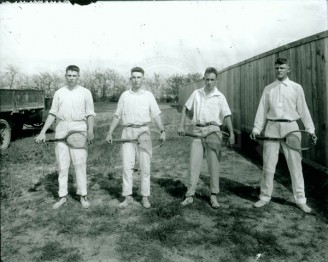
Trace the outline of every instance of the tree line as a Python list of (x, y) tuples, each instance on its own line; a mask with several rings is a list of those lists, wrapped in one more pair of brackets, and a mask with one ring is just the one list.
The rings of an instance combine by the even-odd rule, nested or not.
[[(129, 81), (128, 77), (124, 76), (112, 69), (106, 68), (90, 70), (83, 70), (83, 73), (80, 78), (80, 84), (90, 90), (95, 101), (108, 101), (117, 102), (122, 92), (126, 90), (129, 86)], [(43, 72), (27, 75), (20, 72), (19, 68), (9, 64), (4, 71), (0, 73), (0, 88), (9, 89), (35, 89), (44, 90), (47, 97), (52, 97), (55, 91), (66, 84), (62, 73), (55, 73)], [(153, 93), (156, 99), (161, 102), (177, 102), (179, 86), (199, 80), (203, 76), (199, 73), (179, 74), (174, 74), (169, 76), (165, 76), (155, 72), (153, 75), (147, 77), (144, 82), (145, 88)]]

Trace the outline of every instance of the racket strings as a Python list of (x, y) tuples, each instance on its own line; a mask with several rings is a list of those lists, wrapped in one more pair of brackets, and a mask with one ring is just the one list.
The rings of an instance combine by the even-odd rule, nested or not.
[(295, 132), (293, 133), (292, 133), (286, 137), (286, 142), (288, 146), (297, 150), (305, 149), (309, 149), (310, 148), (315, 144), (313, 140), (312, 135), (306, 132)]
[(151, 131), (143, 133), (139, 138), (138, 140), (139, 144), (139, 147), (149, 150), (153, 148), (157, 148), (162, 145), (163, 142), (162, 142), (160, 138), (161, 134), (159, 132), (151, 130)]
[(87, 145), (87, 139), (85, 134), (80, 132), (76, 133), (73, 133), (69, 135), (66, 139), (66, 141), (71, 147), (76, 148), (85, 148)]

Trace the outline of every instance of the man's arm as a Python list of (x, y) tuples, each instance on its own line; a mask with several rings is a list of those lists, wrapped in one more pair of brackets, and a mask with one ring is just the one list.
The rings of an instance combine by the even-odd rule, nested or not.
[(180, 123), (178, 130), (178, 134), (183, 136), (184, 135), (185, 135), (184, 125), (186, 117), (186, 109), (187, 109), (185, 105), (182, 110), (181, 118)]
[(259, 135), (263, 129), (265, 125), (266, 121), (267, 114), (269, 110), (269, 108), (266, 96), (266, 88), (263, 92), (257, 111), (254, 122), (254, 126), (251, 134), (250, 137), (253, 140), (255, 140), (257, 135)]
[(112, 134), (115, 129), (117, 126), (120, 120), (115, 114), (112, 121), (112, 123), (109, 130), (105, 140), (109, 143), (112, 143)]
[(93, 115), (89, 115), (87, 118), (87, 134), (88, 142), (89, 144), (93, 143), (94, 138), (94, 134), (93, 129), (94, 131), (94, 117)]
[(226, 116), (224, 120), (225, 124), (227, 127), (229, 131), (230, 136), (229, 139), (229, 144), (232, 145), (235, 143), (235, 139), (233, 127), (231, 119), (231, 116), (229, 115), (227, 116)]
[(36, 138), (35, 136), (35, 141), (36, 143), (45, 142), (46, 138), (46, 132), (51, 126), (55, 120), (56, 119), (55, 115), (51, 114), (48, 114), (48, 116), (44, 125), (40, 133)]
[(160, 138), (163, 142), (164, 140), (165, 142), (166, 136), (163, 124), (162, 123), (160, 115), (158, 115), (154, 117), (154, 120), (157, 125), (159, 129), (160, 131), (161, 129), (161, 134)]

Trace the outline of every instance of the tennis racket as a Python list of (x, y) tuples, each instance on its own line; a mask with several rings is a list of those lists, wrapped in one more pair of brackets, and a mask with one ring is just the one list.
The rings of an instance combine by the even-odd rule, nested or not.
[(306, 131), (302, 130), (297, 130), (288, 133), (284, 136), (280, 138), (270, 137), (260, 136), (256, 136), (254, 137), (258, 140), (271, 141), (277, 141), (282, 142), (287, 146), (292, 149), (299, 151), (307, 150), (311, 148), (316, 145), (316, 137), (315, 137), (310, 133)]
[(63, 142), (68, 146), (71, 148), (76, 149), (83, 149), (87, 148), (88, 143), (87, 142), (87, 137), (85, 132), (79, 131), (70, 131), (66, 136), (61, 138), (49, 139), (44, 142)]
[(119, 139), (113, 139), (112, 142), (129, 143), (136, 143), (139, 147), (147, 149), (151, 149), (149, 148), (155, 149), (160, 147), (163, 145), (164, 141), (160, 139), (161, 134), (159, 131), (155, 130), (149, 130), (141, 133), (135, 138)]
[(228, 139), (229, 141), (229, 134), (223, 131), (211, 131), (205, 135), (201, 135), (193, 133), (187, 132), (185, 132), (185, 136), (187, 136), (201, 139), (203, 143), (205, 143), (214, 149), (221, 149), (223, 145), (224, 146), (229, 146)]

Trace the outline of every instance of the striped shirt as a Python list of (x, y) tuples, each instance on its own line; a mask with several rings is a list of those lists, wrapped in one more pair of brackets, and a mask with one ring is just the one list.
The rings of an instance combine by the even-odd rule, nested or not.
[(123, 92), (119, 99), (115, 115), (117, 118), (122, 119), (123, 125), (142, 125), (151, 122), (151, 118), (153, 118), (160, 114), (161, 112), (155, 99), (152, 93), (146, 90), (142, 89), (137, 92), (130, 90)]
[(223, 121), (226, 116), (231, 115), (230, 109), (225, 97), (216, 87), (207, 95), (206, 95), (205, 91), (205, 87), (203, 87), (194, 91), (188, 99), (185, 105), (187, 109), (193, 111), (193, 117), (192, 122), (195, 124), (204, 124), (210, 122), (215, 122), (219, 125), (222, 125)]
[(52, 103), (52, 106), (49, 113), (54, 115), (57, 119), (65, 121), (85, 121), (88, 116), (95, 116), (93, 100), (91, 93), (89, 90), (79, 85), (77, 85), (72, 91), (66, 86), (61, 88), (55, 92)]
[(277, 120), (278, 119), (285, 119), (293, 121), (301, 119), (307, 131), (314, 134), (315, 129), (309, 110), (307, 106), (303, 89), (300, 85), (288, 79), (281, 81), (277, 80), (264, 88), (255, 119), (253, 132), (259, 133), (263, 130), (267, 119)]

